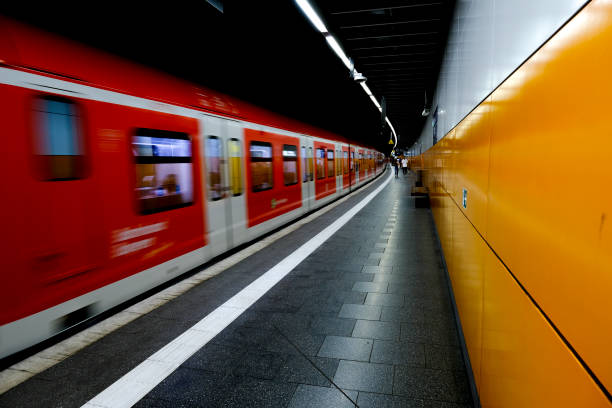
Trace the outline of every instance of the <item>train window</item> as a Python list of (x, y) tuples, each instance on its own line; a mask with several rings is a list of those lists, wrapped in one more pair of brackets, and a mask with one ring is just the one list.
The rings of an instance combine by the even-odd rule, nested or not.
[(307, 161), (308, 161), (306, 154), (306, 149), (303, 145), (301, 148), (301, 152), (303, 161), (302, 167), (303, 173), (303, 182), (307, 182), (308, 180), (308, 165)]
[(348, 151), (343, 151), (343, 168), (344, 174), (348, 174), (349, 169), (348, 162)]
[(235, 138), (231, 138), (228, 142), (229, 164), (231, 187), (231, 191), (233, 196), (240, 196), (243, 191), (242, 183), (241, 164), (241, 159), (242, 155), (240, 141)]
[(339, 150), (336, 150), (336, 175), (341, 175), (342, 173), (342, 165), (341, 154)]
[(37, 157), (37, 164), (39, 168), (39, 173), (42, 179), (48, 181), (56, 181), (82, 179), (86, 177), (84, 143), (81, 120), (78, 106), (68, 99), (59, 97), (41, 97), (36, 100), (34, 106), (35, 139), (34, 146), (34, 152)]
[(284, 185), (287, 186), (298, 184), (297, 154), (297, 147), (292, 145), (283, 145), (283, 171)]
[(270, 143), (262, 142), (250, 142), (250, 161), (251, 175), (252, 191), (256, 192), (268, 190), (273, 188), (273, 169), (272, 146)]
[(351, 160), (350, 161), (350, 170), (353, 171), (354, 167), (354, 162), (355, 158), (354, 151), (351, 151), (350, 156)]
[(167, 131), (152, 129), (137, 129), (132, 139), (132, 150), (136, 165), (136, 192), (141, 214), (148, 214), (186, 206), (193, 203), (192, 151), (189, 136), (185, 133)]
[(325, 178), (325, 149), (321, 148), (317, 148), (316, 151), (316, 167), (317, 179), (320, 179)]
[(313, 181), (314, 180), (314, 176), (313, 167), (314, 169), (313, 160), (313, 149), (314, 148), (310, 147), (308, 149), (308, 173), (309, 181)]
[(208, 188), (209, 192), (208, 196), (211, 201), (216, 201), (225, 198), (225, 193), (223, 183), (223, 170), (222, 166), (223, 160), (223, 147), (220, 139), (216, 136), (209, 136), (206, 140), (206, 163), (208, 170)]
[(327, 173), (328, 177), (333, 177), (335, 172), (334, 167), (334, 151), (329, 149), (327, 151), (327, 162), (328, 164), (327, 169)]

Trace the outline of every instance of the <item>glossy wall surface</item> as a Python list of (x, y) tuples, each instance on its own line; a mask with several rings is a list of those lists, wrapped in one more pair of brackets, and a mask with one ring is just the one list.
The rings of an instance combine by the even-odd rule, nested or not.
[(445, 54), (438, 80), (435, 95), (426, 95), (431, 104), (431, 110), (417, 147), (417, 153), (426, 151), (433, 144), (433, 132), (432, 121), (437, 107), (437, 139), (440, 139), (460, 122), (472, 109), (482, 101), (543, 43), (585, 4), (584, 0), (457, 0)]
[(432, 208), (447, 264), (482, 407), (609, 407), (612, 388), (612, 256), (612, 191), (609, 187), (612, 177), (612, 122), (609, 115), (612, 90), (612, 1), (592, 1), (442, 139), (412, 164), (424, 167), (424, 183), (429, 188)]

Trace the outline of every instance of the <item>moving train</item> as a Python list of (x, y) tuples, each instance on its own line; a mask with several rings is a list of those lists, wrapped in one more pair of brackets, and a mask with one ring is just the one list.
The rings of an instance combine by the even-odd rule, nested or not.
[(3, 239), (0, 249), (0, 359), (10, 356), (202, 264), (225, 251), (249, 241), (335, 199), (383, 172), (384, 155), (369, 147), (356, 145), (341, 137), (274, 114), (250, 105), (1, 17), (0, 24), (0, 116), (3, 127), (1, 170), (5, 186), (0, 203)]

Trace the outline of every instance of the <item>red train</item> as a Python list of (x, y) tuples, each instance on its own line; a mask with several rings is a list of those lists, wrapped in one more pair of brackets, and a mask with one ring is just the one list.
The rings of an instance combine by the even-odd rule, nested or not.
[(1, 169), (5, 185), (0, 204), (4, 239), (0, 248), (0, 358), (11, 355), (179, 275), (236, 246), (246, 242), (348, 192), (350, 186), (362, 184), (382, 171), (384, 155), (370, 148), (354, 145), (341, 137), (270, 113), (264, 110), (5, 19), (0, 19), (0, 115), (3, 128)]

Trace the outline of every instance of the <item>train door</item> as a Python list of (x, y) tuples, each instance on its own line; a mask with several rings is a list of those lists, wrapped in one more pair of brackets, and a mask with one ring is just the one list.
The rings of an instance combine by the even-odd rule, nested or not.
[[(73, 100), (52, 96), (36, 98), (31, 112), (34, 138), (33, 148), (36, 179), (29, 188), (35, 194), (30, 201), (32, 214), (28, 221), (26, 229), (29, 233), (28, 245), (23, 250), (28, 252), (33, 261), (31, 265), (37, 279), (46, 286), (93, 270), (100, 266), (103, 258), (99, 238), (103, 229), (101, 217), (94, 216), (100, 211), (100, 199), (97, 181), (92, 168), (94, 147), (87, 144), (87, 131), (82, 119), (82, 106)], [(43, 303), (55, 295), (50, 288), (38, 301)]]
[(355, 150), (354, 148), (350, 148), (350, 183), (351, 185), (355, 185), (357, 181), (356, 179), (357, 175), (356, 168), (355, 154)]
[(342, 151), (341, 149), (342, 157), (342, 168), (343, 176), (342, 174), (343, 185), (343, 189), (346, 189), (345, 190), (349, 188), (350, 179), (349, 174), (349, 157), (348, 146), (342, 146)]
[(244, 153), (240, 123), (229, 120), (212, 117), (205, 117), (202, 124), (203, 133), (202, 154), (205, 164), (203, 168), (203, 178), (206, 182), (203, 194), (206, 210), (209, 244), (212, 254), (218, 254), (246, 240), (246, 222), (244, 188)]
[(304, 202), (304, 207), (308, 212), (313, 206), (315, 193), (314, 190), (314, 174), (313, 143), (311, 139), (302, 135), (301, 142), (301, 148), (300, 155), (302, 161), (301, 165), (302, 171), (302, 195)]
[(359, 149), (358, 154), (358, 160), (359, 166), (358, 173), (359, 171), (359, 176), (358, 178), (359, 182), (363, 182), (365, 178), (365, 172), (364, 155), (364, 151)]
[(336, 187), (337, 191), (342, 191), (343, 184), (342, 179), (342, 152), (340, 146), (341, 145), (336, 145), (335, 159), (336, 161)]

